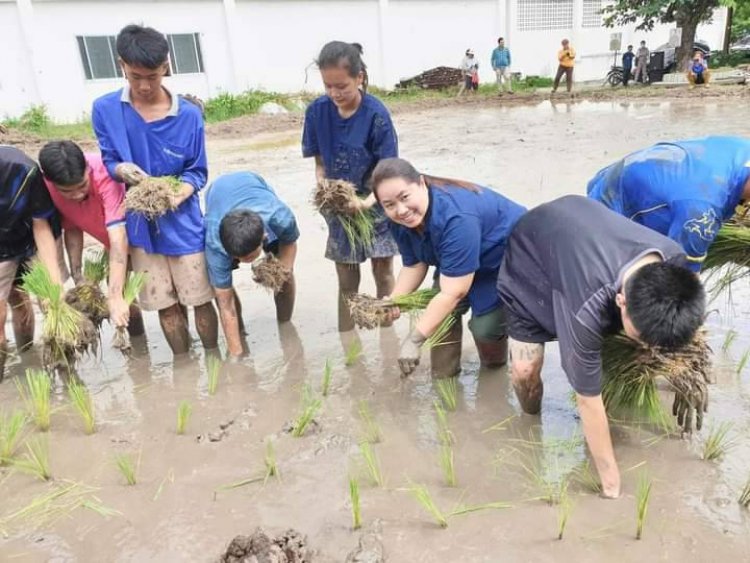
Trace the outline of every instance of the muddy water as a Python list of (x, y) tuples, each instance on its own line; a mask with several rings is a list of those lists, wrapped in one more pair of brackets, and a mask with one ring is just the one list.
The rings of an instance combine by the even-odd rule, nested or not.
[[(100, 503), (118, 513), (106, 518), (84, 507), (52, 522), (1, 520), (0, 561), (212, 561), (236, 534), (250, 534), (259, 524), (276, 533), (291, 526), (307, 535), (322, 561), (342, 561), (358, 542), (361, 532), (352, 532), (347, 476), (360, 475), (364, 530), (378, 533), (390, 561), (622, 561), (747, 559), (750, 548), (750, 516), (735, 501), (750, 472), (750, 366), (737, 374), (736, 365), (749, 345), (747, 287), (734, 292), (733, 303), (718, 301), (710, 321), (717, 376), (708, 424), (732, 420), (735, 446), (721, 463), (707, 463), (699, 458), (704, 433), (690, 442), (619, 424), (613, 428), (617, 456), (624, 473), (624, 498), (607, 502), (571, 484), (572, 509), (564, 541), (557, 541), (557, 509), (541, 502), (523, 467), (545, 458), (543, 476), (552, 482), (586, 460), (579, 425), (554, 345), (548, 346), (542, 417), (520, 416), (504, 370), (480, 371), (474, 349), (466, 338), (458, 410), (449, 417), (456, 438), (455, 459), (458, 488), (444, 488), (438, 461), (438, 440), (431, 406), (435, 396), (425, 366), (407, 381), (400, 380), (394, 358), (407, 321), (379, 332), (339, 335), (335, 327), (335, 279), (332, 265), (324, 260), (325, 225), (308, 204), (314, 164), (299, 157), (298, 130), (246, 139), (214, 140), (209, 145), (212, 174), (246, 168), (262, 173), (296, 212), (302, 232), (298, 266), (298, 304), (292, 325), (276, 326), (272, 298), (252, 283), (244, 266), (235, 278), (243, 300), (251, 358), (223, 369), (217, 395), (208, 396), (204, 357), (197, 341), (189, 357), (173, 361), (153, 315), (149, 315), (148, 338), (135, 342), (134, 357), (127, 361), (107, 348), (112, 333), (105, 327), (103, 358), (84, 361), (80, 374), (93, 393), (99, 432), (86, 437), (59, 386), (49, 441), (54, 485), (44, 485), (23, 474), (0, 473), (0, 520), (66, 479), (92, 487)], [(513, 108), (456, 108), (397, 115), (402, 153), (425, 171), (488, 183), (520, 202), (530, 206), (566, 193), (580, 193), (595, 170), (624, 153), (656, 141), (707, 133), (748, 134), (750, 107), (720, 100), (711, 102), (559, 103)], [(317, 418), (320, 431), (299, 440), (282, 432), (283, 425), (296, 414), (303, 383), (318, 389), (327, 357), (333, 365), (332, 390)], [(384, 489), (371, 486), (362, 470), (357, 444), (362, 432), (356, 407), (367, 399), (384, 437), (376, 449), (386, 481)], [(447, 530), (438, 528), (405, 490), (410, 482), (427, 484), (442, 511), (502, 500), (513, 507), (452, 516)], [(635, 489), (644, 466), (654, 482), (643, 541), (635, 541)], [(282, 479), (217, 492), (217, 488), (263, 474), (264, 439), (273, 438)], [(116, 453), (131, 453), (140, 459), (137, 486), (125, 487), (112, 461)], [(189, 400), (194, 409), (184, 437), (175, 434), (177, 404)], [(20, 404), (11, 376), (0, 388), (3, 411)], [(344, 366), (344, 355), (354, 339), (361, 339), (363, 354), (352, 366)], [(36, 361), (31, 353), (10, 363), (12, 377)], [(724, 336), (730, 328), (740, 333), (727, 352), (720, 351)], [(373, 291), (371, 276), (364, 272), (363, 290)]]

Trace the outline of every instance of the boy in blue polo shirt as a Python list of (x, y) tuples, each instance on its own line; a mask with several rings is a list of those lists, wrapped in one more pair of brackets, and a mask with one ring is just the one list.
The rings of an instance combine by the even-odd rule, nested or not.
[(221, 321), (227, 342), (228, 353), (232, 356), (240, 356), (243, 351), (240, 337), (241, 327), (239, 301), (232, 287), (232, 272), (234, 261), (249, 263), (257, 259), (262, 251), (275, 254), (283, 265), (292, 272), (292, 276), (275, 296), (278, 322), (289, 321), (293, 311), (295, 296), (295, 283), (293, 271), (299, 233), (295, 218), (289, 207), (280, 200), (270, 186), (258, 175), (251, 172), (236, 172), (220, 176), (214, 181), (206, 194), (206, 256), (209, 278), (217, 299)]
[(699, 271), (709, 248), (724, 221), (732, 217), (738, 204), (750, 198), (750, 140), (737, 137), (712, 136), (684, 141), (664, 142), (633, 153), (602, 170), (590, 181), (587, 188), (588, 196), (601, 202), (614, 211), (675, 240), (684, 248), (692, 271)]
[(161, 83), (168, 70), (168, 45), (164, 36), (156, 30), (131, 24), (120, 31), (116, 44), (119, 60), (128, 83), (124, 88), (101, 97), (94, 102), (92, 120), (104, 162), (113, 178), (130, 186), (137, 184), (147, 176), (175, 176), (182, 182), (174, 200), (177, 210), (151, 221), (139, 214), (127, 213), (126, 222), (134, 271), (147, 273), (144, 287), (140, 294), (140, 303), (144, 310), (158, 310), (162, 329), (174, 354), (186, 353), (191, 343), (183, 307), (194, 306), (196, 327), (205, 349), (217, 348), (218, 319), (212, 303), (213, 293), (207, 277), (204, 250), (204, 231), (198, 193), (207, 181), (207, 164), (202, 116), (197, 106), (169, 92)]

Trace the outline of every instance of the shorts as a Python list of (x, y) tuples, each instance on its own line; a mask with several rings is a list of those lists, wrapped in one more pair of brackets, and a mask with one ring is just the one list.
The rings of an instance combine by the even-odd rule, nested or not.
[(512, 308), (506, 306), (507, 332), (509, 337), (518, 342), (540, 344), (556, 340), (556, 336), (552, 335), (539, 325), (536, 321), (529, 319), (514, 312)]
[(142, 248), (131, 247), (131, 258), (133, 271), (146, 274), (144, 286), (139, 295), (140, 306), (146, 311), (163, 310), (178, 303), (185, 306), (195, 307), (210, 302), (214, 297), (214, 292), (209, 282), (204, 252), (178, 256), (170, 256), (146, 253)]
[[(24, 258), (17, 258), (6, 260), (0, 262), (0, 300), (7, 301), (13, 287), (21, 287), (23, 280), (23, 276), (29, 269), (31, 264), (35, 258), (35, 256)], [(62, 237), (56, 238), (58, 265), (62, 278), (61, 280), (64, 284), (70, 276), (69, 271), (64, 256)]]
[(374, 233), (374, 239), (372, 245), (368, 247), (359, 244), (352, 248), (340, 220), (337, 216), (324, 215), (329, 231), (325, 254), (326, 258), (337, 263), (346, 264), (359, 264), (373, 258), (389, 258), (399, 254), (397, 243), (391, 233), (389, 223), (380, 206), (376, 205), (372, 208), (372, 212), (375, 216)]

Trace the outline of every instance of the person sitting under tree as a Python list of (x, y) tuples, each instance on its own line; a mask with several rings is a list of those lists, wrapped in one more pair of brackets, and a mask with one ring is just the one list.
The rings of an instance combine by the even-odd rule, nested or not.
[(708, 87), (710, 78), (710, 72), (707, 64), (704, 59), (703, 54), (699, 51), (695, 51), (692, 61), (689, 63), (688, 68), (687, 77), (691, 87), (692, 88), (699, 84)]

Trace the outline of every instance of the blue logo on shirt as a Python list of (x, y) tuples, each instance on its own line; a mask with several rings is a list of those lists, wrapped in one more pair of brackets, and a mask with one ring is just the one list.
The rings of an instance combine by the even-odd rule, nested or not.
[(716, 227), (717, 219), (715, 211), (713, 209), (709, 209), (698, 219), (691, 219), (685, 222), (684, 229), (688, 232), (697, 234), (702, 239), (710, 242), (716, 237)]

